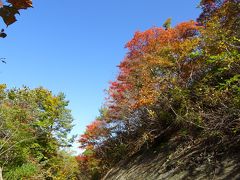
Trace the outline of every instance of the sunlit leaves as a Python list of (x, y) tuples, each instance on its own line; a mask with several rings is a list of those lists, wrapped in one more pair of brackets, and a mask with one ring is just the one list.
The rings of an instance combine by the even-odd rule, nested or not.
[(107, 131), (105, 127), (105, 122), (98, 120), (96, 120), (91, 123), (91, 124), (87, 126), (85, 133), (80, 137), (79, 141), (81, 145), (81, 146), (79, 147), (84, 148), (88, 147), (88, 149), (93, 147), (98, 144), (96, 143), (101, 143), (101, 142), (106, 135), (107, 135)]
[[(70, 112), (66, 107), (69, 104), (64, 99), (64, 94), (54, 95), (49, 91), (43, 88), (38, 88), (31, 90), (26, 87), (19, 89), (14, 89), (6, 90), (6, 85), (0, 85), (0, 93), (1, 97), (0, 110), (0, 120), (1, 118), (0, 127), (0, 166), (4, 166), (5, 169), (14, 172), (18, 172), (20, 173), (18, 177), (23, 177), (28, 174), (23, 167), (29, 163), (35, 166), (41, 172), (45, 173), (50, 166), (49, 162), (56, 157), (60, 147), (62, 148), (68, 146), (70, 142), (68, 135), (72, 127), (72, 118)], [(43, 175), (39, 177), (46, 176), (42, 174)]]
[[(158, 27), (154, 27), (142, 32), (136, 32), (133, 37), (126, 45), (128, 51), (125, 57), (119, 66), (119, 73), (115, 81), (111, 82), (104, 107), (106, 111), (99, 119), (88, 126), (86, 131), (80, 138), (81, 148), (84, 148), (86, 153), (78, 157), (81, 164), (87, 170), (89, 167), (100, 168), (102, 172), (106, 166), (110, 167), (116, 162), (132, 155), (144, 146), (152, 143), (156, 138), (167, 130), (173, 124), (178, 126), (179, 129), (189, 127), (189, 133), (193, 133), (191, 128), (202, 130), (207, 134), (213, 131), (221, 132), (221, 134), (230, 135), (240, 133), (239, 119), (240, 97), (240, 58), (239, 54), (240, 48), (240, 18), (240, 5), (239, 0), (201, 0), (200, 7), (204, 10), (198, 19), (198, 23), (192, 21), (180, 23), (174, 27), (170, 27), (170, 19), (164, 23), (164, 28)], [(96, 165), (87, 167), (91, 162)]]
[[(189, 22), (185, 22), (178, 25), (174, 28), (168, 28), (165, 30), (161, 28), (155, 27), (145, 31), (146, 32), (136, 32), (132, 40), (127, 43), (126, 46), (129, 50), (127, 56), (119, 66), (120, 72), (117, 81), (113, 82), (110, 87), (109, 92), (112, 101), (110, 101), (111, 107), (114, 107), (118, 111), (123, 110), (123, 106), (128, 106), (126, 109), (136, 108), (140, 106), (150, 104), (156, 102), (160, 94), (159, 93), (172, 87), (171, 78), (173, 79), (177, 76), (181, 76), (182, 79), (187, 79), (194, 67), (190, 67), (187, 61), (188, 55), (196, 50), (199, 41), (197, 36), (199, 28), (193, 20)], [(187, 66), (189, 66), (189, 70), (187, 70)], [(182, 71), (184, 67), (186, 69)]]

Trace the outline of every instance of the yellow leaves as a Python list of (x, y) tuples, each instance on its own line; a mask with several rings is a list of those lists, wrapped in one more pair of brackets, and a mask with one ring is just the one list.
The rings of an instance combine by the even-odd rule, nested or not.
[[(143, 106), (148, 106), (152, 105), (157, 101), (159, 96), (159, 92), (158, 90), (148, 86), (148, 87), (145, 86), (139, 91), (138, 96), (135, 97), (136, 101), (135, 102), (134, 108), (137, 108)], [(150, 85), (152, 85), (151, 83)]]
[(148, 115), (151, 119), (156, 119), (157, 115), (153, 110), (147, 109)]
[(179, 52), (180, 54), (180, 52), (185, 55), (192, 51), (193, 50), (194, 50), (199, 43), (200, 39), (198, 38), (194, 38), (192, 39), (187, 39), (182, 42), (181, 42), (177, 44), (176, 43), (176, 48)]
[(165, 68), (169, 67), (172, 67), (174, 65), (172, 61), (170, 60), (169, 59), (169, 58), (157, 55), (155, 55), (147, 54), (144, 59), (145, 59), (146, 63), (147, 66), (150, 67), (164, 67), (162, 68), (167, 67)]
[(0, 91), (2, 91), (6, 89), (6, 84), (0, 84)]

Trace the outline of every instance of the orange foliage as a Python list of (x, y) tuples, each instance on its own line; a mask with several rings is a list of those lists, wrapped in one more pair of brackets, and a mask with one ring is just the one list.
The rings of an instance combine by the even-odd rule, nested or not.
[(103, 138), (107, 133), (106, 128), (104, 128), (105, 122), (98, 120), (96, 120), (91, 123), (91, 124), (87, 126), (85, 133), (81, 135), (79, 141), (81, 145), (80, 148), (89, 149), (93, 149), (94, 146), (97, 145), (98, 142), (102, 140), (101, 138)]
[(126, 47), (129, 51), (126, 57), (119, 66), (120, 72), (115, 82), (111, 83), (109, 90), (109, 98), (108, 105), (111, 111), (112, 118), (120, 118), (122, 113), (132, 109), (135, 109), (145, 105), (150, 105), (158, 100), (159, 94), (161, 92), (167, 91), (168, 88), (172, 88), (174, 84), (174, 79), (178, 78), (180, 80), (184, 82), (190, 75), (194, 68), (191, 64), (187, 62), (187, 56), (196, 49), (199, 41), (197, 35), (200, 27), (193, 20), (188, 22), (184, 22), (178, 25), (174, 28), (165, 29), (156, 27), (150, 29), (143, 32), (136, 32), (132, 40), (127, 43)]

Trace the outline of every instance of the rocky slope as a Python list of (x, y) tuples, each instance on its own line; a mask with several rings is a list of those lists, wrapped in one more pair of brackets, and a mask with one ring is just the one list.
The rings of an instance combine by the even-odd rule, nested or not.
[(143, 150), (133, 156), (129, 159), (121, 162), (109, 171), (103, 179), (106, 180), (157, 180), (166, 179), (170, 180), (189, 179), (227, 179), (225, 180), (234, 179), (240, 179), (240, 137), (233, 137), (223, 138), (219, 137), (212, 137), (210, 138), (196, 138), (195, 140), (180, 138), (171, 139), (167, 142), (161, 142), (147, 150)]

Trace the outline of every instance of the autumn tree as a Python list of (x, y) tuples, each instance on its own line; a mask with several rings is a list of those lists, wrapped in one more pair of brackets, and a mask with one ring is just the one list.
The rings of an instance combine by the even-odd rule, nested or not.
[[(106, 164), (112, 165), (118, 160), (137, 151), (147, 141), (151, 141), (162, 129), (165, 120), (159, 121), (157, 117), (162, 115), (157, 114), (152, 107), (161, 100), (165, 99), (166, 94), (172, 89), (179, 86), (186, 87), (190, 83), (193, 72), (198, 66), (194, 65), (189, 58), (190, 54), (196, 52), (199, 43), (198, 30), (199, 28), (193, 20), (189, 22), (182, 23), (173, 28), (161, 28), (155, 27), (143, 32), (137, 32), (131, 41), (126, 44), (126, 48), (129, 50), (125, 58), (119, 66), (120, 72), (116, 81), (110, 83), (109, 96), (105, 105), (106, 110), (103, 116), (99, 120), (88, 126), (86, 132), (80, 138), (81, 147), (87, 149), (91, 148), (92, 154)], [(100, 133), (103, 129), (107, 129), (105, 137)], [(87, 157), (84, 158), (81, 156), (85, 161)], [(102, 124), (104, 121), (104, 127)], [(126, 153), (128, 149), (129, 153)]]
[(102, 120), (97, 119), (94, 121), (89, 125), (88, 125), (84, 134), (82, 134), (79, 140), (80, 146), (81, 149), (84, 150), (83, 154), (78, 156), (77, 159), (80, 165), (81, 172), (85, 172), (81, 174), (83, 175), (82, 176), (90, 177), (86, 174), (92, 174), (97, 177), (98, 172), (101, 171), (99, 164), (100, 162), (97, 157), (97, 149), (101, 148), (102, 144), (103, 143), (107, 140), (109, 135), (108, 131), (110, 131), (106, 128), (106, 124), (107, 123)]
[(193, 20), (189, 22), (178, 24), (175, 28), (166, 29), (154, 27), (144, 32), (137, 32), (132, 40), (125, 45), (129, 50), (126, 57), (119, 66), (120, 70), (120, 73), (116, 81), (111, 84), (109, 91), (110, 98), (107, 105), (109, 108), (109, 118), (118, 120), (125, 124), (125, 128), (128, 128), (128, 131), (133, 130), (142, 124), (135, 121), (134, 118), (131, 118), (132, 112), (136, 110), (140, 111), (145, 109), (148, 111), (151, 106), (165, 97), (167, 92), (177, 86), (186, 87), (190, 82), (195, 70), (199, 67), (190, 60), (190, 54), (196, 52), (199, 43), (198, 32), (199, 28)]
[(182, 137), (192, 139), (198, 134), (207, 139), (215, 137), (220, 144), (224, 139), (232, 139), (232, 143), (239, 142), (240, 126), (240, 62), (240, 36), (239, 32), (240, 24), (240, 4), (238, 0), (201, 0), (200, 5), (202, 12), (196, 22), (192, 21), (180, 23), (174, 27), (170, 27), (170, 19), (165, 22), (163, 27), (154, 27), (142, 32), (136, 32), (133, 38), (126, 45), (128, 51), (124, 59), (119, 66), (119, 73), (115, 81), (111, 81), (103, 112), (98, 120), (87, 126), (86, 132), (80, 138), (81, 148), (85, 149), (86, 154), (82, 154), (78, 158), (81, 167), (88, 173), (87, 177), (91, 177), (91, 168), (99, 169), (104, 173), (122, 159), (128, 158), (140, 151), (172, 138)]

